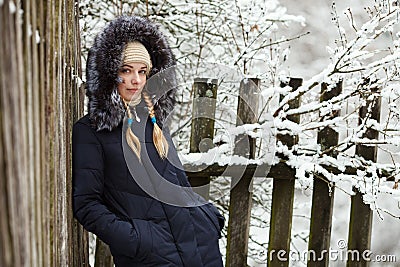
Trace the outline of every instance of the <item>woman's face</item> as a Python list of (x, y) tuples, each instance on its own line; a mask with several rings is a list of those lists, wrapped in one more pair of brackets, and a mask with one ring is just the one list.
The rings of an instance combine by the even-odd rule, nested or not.
[(118, 72), (118, 76), (123, 80), (118, 86), (118, 91), (122, 98), (126, 101), (134, 101), (141, 97), (141, 93), (146, 82), (146, 78), (147, 66), (142, 63), (135, 63), (134, 62), (125, 64), (120, 68)]

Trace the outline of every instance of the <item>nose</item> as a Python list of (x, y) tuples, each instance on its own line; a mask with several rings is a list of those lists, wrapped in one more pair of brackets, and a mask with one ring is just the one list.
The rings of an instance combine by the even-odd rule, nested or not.
[(139, 83), (140, 78), (138, 73), (134, 72), (133, 71), (131, 78), (131, 83), (135, 85), (135, 84)]

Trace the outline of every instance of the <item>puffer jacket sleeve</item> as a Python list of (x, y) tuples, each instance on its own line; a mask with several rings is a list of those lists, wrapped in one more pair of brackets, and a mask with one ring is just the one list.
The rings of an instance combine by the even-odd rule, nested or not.
[(121, 254), (132, 257), (136, 255), (139, 244), (139, 236), (132, 223), (127, 221), (121, 220), (104, 205), (102, 197), (104, 181), (103, 171), (104, 167), (102, 146), (97, 138), (93, 129), (88, 125), (79, 122), (74, 125), (72, 142), (73, 172), (73, 209), (74, 215), (83, 226), (87, 230), (93, 233), (110, 246), (114, 250)]

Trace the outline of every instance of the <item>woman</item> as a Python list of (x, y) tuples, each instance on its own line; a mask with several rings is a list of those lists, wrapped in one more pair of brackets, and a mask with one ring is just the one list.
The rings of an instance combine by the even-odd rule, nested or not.
[[(191, 203), (188, 199), (194, 199), (191, 190), (178, 191), (190, 187), (166, 127), (161, 132), (162, 124), (173, 107), (174, 101), (174, 91), (169, 89), (175, 80), (173, 74), (164, 70), (174, 65), (174, 58), (166, 39), (154, 24), (143, 18), (137, 17), (120, 17), (110, 23), (96, 38), (93, 46), (89, 52), (87, 63), (87, 78), (88, 114), (75, 123), (73, 130), (73, 206), (75, 218), (88, 230), (92, 232), (109, 245), (116, 267), (159, 266), (217, 267), (222, 265), (218, 242), (224, 222), (223, 218), (214, 206), (209, 203), (201, 205)], [(148, 81), (163, 71), (171, 76), (156, 83), (159, 93), (149, 90)], [(171, 193), (171, 188), (178, 190)], [(153, 99), (155, 93), (157, 100)]]

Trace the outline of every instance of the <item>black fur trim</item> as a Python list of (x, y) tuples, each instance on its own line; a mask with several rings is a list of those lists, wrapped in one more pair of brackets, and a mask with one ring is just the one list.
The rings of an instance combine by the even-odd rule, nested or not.
[[(88, 106), (89, 117), (94, 128), (99, 131), (104, 129), (111, 130), (118, 126), (125, 114), (124, 105), (121, 103), (116, 103), (111, 96), (113, 91), (117, 89), (118, 85), (118, 69), (120, 68), (123, 58), (123, 51), (127, 43), (136, 40), (140, 42), (145, 46), (149, 53), (151, 58), (153, 67), (149, 75), (149, 79), (159, 72), (167, 69), (175, 64), (175, 59), (166, 38), (159, 30), (157, 26), (145, 18), (134, 16), (122, 16), (112, 21), (105, 27), (103, 31), (96, 36), (94, 43), (88, 54), (86, 73), (86, 93), (89, 99)], [(157, 82), (158, 90), (162, 90), (155, 105), (156, 119), (162, 123), (168, 114), (173, 108), (175, 101), (174, 83), (176, 79), (173, 71), (168, 71), (169, 79), (161, 79), (161, 83)]]

